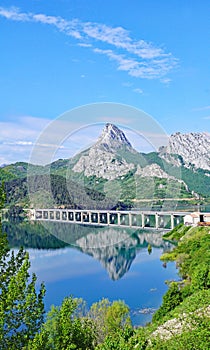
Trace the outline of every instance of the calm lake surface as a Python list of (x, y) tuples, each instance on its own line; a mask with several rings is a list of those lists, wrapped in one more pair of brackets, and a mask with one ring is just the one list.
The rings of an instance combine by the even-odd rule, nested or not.
[[(79, 225), (56, 223), (48, 223), (43, 225), (39, 223), (25, 223), (13, 224), (5, 223), (4, 228), (8, 235), (11, 246), (16, 248), (22, 245), (29, 251), (32, 271), (36, 273), (38, 280), (38, 284), (44, 281), (47, 290), (45, 300), (46, 312), (50, 309), (51, 304), (60, 305), (64, 297), (71, 295), (83, 298), (89, 305), (107, 297), (110, 301), (122, 299), (130, 307), (133, 325), (142, 325), (151, 320), (153, 311), (160, 306), (162, 297), (167, 290), (166, 280), (178, 279), (175, 263), (168, 263), (165, 268), (159, 258), (165, 250), (172, 249), (169, 243), (162, 241), (162, 232), (135, 230), (120, 228), (96, 228)], [(152, 253), (148, 253), (148, 244), (152, 245)]]

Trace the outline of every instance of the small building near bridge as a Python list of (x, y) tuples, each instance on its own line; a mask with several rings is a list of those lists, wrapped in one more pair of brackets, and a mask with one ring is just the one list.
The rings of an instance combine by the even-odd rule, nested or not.
[(197, 225), (204, 226), (209, 226), (210, 224), (210, 213), (206, 213), (194, 212), (192, 214), (188, 214), (184, 216), (184, 223), (187, 227), (187, 225), (194, 226), (199, 226)]

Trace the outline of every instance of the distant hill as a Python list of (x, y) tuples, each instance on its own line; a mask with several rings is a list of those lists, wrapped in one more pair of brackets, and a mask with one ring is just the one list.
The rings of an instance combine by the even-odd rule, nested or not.
[(73, 207), (98, 207), (103, 208), (134, 206), (136, 202), (146, 200), (162, 201), (166, 199), (197, 199), (201, 197), (210, 197), (210, 136), (205, 133), (195, 133), (185, 134), (177, 133), (171, 136), (167, 147), (161, 147), (159, 151), (146, 154), (137, 152), (132, 146), (123, 131), (113, 124), (108, 123), (93, 146), (69, 159), (60, 159), (46, 166), (30, 165), (30, 177), (27, 180), (29, 163), (20, 162), (0, 167), (0, 181), (4, 181), (7, 194), (7, 205), (16, 204), (27, 206), (57, 206), (61, 205)]

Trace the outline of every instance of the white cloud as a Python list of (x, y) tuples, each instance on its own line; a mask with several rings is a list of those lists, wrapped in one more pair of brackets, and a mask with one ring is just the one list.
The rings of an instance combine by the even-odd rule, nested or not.
[(150, 79), (154, 79), (159, 78), (168, 73), (168, 71), (172, 68), (168, 63), (164, 65), (163, 66), (162, 62), (156, 61), (138, 61), (137, 59), (133, 58), (127, 57), (124, 55), (113, 52), (113, 50), (107, 50), (96, 48), (92, 50), (96, 53), (102, 54), (107, 56), (110, 60), (113, 60), (117, 62), (118, 66), (118, 70), (126, 71), (131, 76), (138, 78)]
[(59, 18), (58, 18), (54, 16), (47, 16), (43, 14), (39, 14), (37, 15), (33, 15), (32, 17), (35, 21), (40, 22), (46, 24), (52, 24), (58, 27), (58, 28), (60, 27), (59, 22), (60, 24)]
[(20, 13), (18, 8), (14, 7), (11, 7), (8, 9), (1, 7), (0, 8), (0, 14), (1, 16), (11, 20), (18, 21), (26, 21), (30, 20), (30, 16), (28, 14), (24, 13)]
[(43, 128), (49, 124), (50, 120), (48, 119), (32, 117), (33, 116), (23, 116), (19, 117), (15, 117), (8, 121), (1, 121), (0, 124), (0, 140), (7, 141), (18, 141), (22, 140), (26, 141), (30, 141), (37, 138), (39, 134), (43, 129)]
[(53, 148), (60, 149), (64, 149), (65, 147), (61, 145), (58, 145), (54, 143), (36, 143), (36, 146), (47, 148), (51, 148), (55, 149)]
[(78, 46), (86, 48), (89, 48), (93, 46), (91, 44), (83, 43), (78, 43)]
[(92, 47), (95, 42), (105, 44), (113, 47), (107, 49), (93, 48), (94, 52), (106, 55), (110, 59), (114, 60), (117, 65), (117, 69), (127, 72), (131, 76), (138, 78), (151, 79), (160, 79), (164, 84), (169, 82), (168, 78), (162, 79), (168, 72), (176, 67), (177, 61), (170, 52), (168, 53), (163, 49), (143, 40), (136, 40), (132, 38), (129, 31), (121, 27), (111, 27), (104, 24), (89, 22), (83, 22), (78, 19), (66, 20), (59, 16), (50, 16), (43, 14), (23, 13), (14, 7), (7, 9), (0, 7), (0, 16), (8, 19), (9, 20), (27, 22), (36, 22), (54, 26), (60, 31), (73, 38), (80, 41), (77, 45), (88, 48)]
[(133, 91), (139, 94), (143, 94), (143, 90), (140, 88), (135, 88)]
[[(15, 117), (7, 122), (0, 121), (0, 145), (1, 149), (0, 160), (0, 165), (3, 164), (14, 163), (17, 161), (31, 161), (31, 153), (35, 146), (37, 153), (39, 153), (44, 160), (48, 153), (53, 153), (55, 151), (53, 160), (60, 158), (67, 158), (71, 157), (86, 146), (94, 141), (94, 137), (97, 138), (96, 132), (91, 129), (91, 136), (87, 133), (85, 128), (81, 129), (81, 123), (73, 121), (69, 118), (69, 120), (62, 120), (56, 119), (53, 121), (48, 119), (32, 117), (33, 116), (23, 116), (19, 117)], [(62, 133), (69, 129), (70, 124), (72, 130), (67, 137), (65, 136), (62, 140)], [(41, 160), (37, 163), (42, 164)]]
[(41, 147), (52, 148), (62, 149), (66, 148), (62, 145), (58, 145), (54, 143), (38, 143), (34, 141), (35, 142), (29, 141), (23, 141), (19, 140), (21, 141), (10, 141), (12, 142), (6, 141), (2, 142), (3, 145), (14, 146), (33, 146), (35, 145)]
[(128, 31), (121, 27), (109, 27), (103, 24), (93, 23), (86, 23), (83, 28), (84, 32), (90, 37), (95, 39), (101, 41), (108, 43), (118, 48), (123, 49), (142, 58), (147, 59), (151, 59), (163, 57), (164, 59), (169, 58), (172, 54), (167, 54), (160, 48), (156, 48), (154, 45), (143, 40), (136, 41), (131, 38)]
[(30, 153), (39, 135), (45, 127), (49, 124), (50, 120), (42, 118), (38, 118), (30, 116), (22, 116), (20, 117), (14, 117), (10, 120), (0, 122), (0, 136), (1, 154), (5, 154), (4, 159), (0, 159), (0, 164), (5, 163), (12, 163), (18, 161), (29, 161)]
[(3, 145), (17, 145), (28, 146), (32, 146), (33, 144), (33, 142), (29, 141), (24, 141), (10, 142), (5, 142), (7, 141), (3, 142)]

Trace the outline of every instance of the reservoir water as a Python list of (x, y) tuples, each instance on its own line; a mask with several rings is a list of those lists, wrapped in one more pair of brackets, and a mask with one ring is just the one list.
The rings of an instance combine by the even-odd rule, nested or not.
[[(45, 308), (47, 312), (51, 305), (60, 305), (65, 296), (82, 297), (89, 305), (107, 297), (110, 301), (122, 299), (130, 308), (133, 325), (142, 325), (151, 320), (153, 312), (160, 306), (162, 298), (167, 289), (166, 280), (178, 279), (175, 263), (168, 263), (166, 267), (159, 259), (164, 250), (173, 249), (170, 244), (162, 240), (162, 232), (135, 230), (120, 228), (91, 227), (61, 223), (23, 223), (4, 223), (3, 228), (7, 233), (11, 247), (16, 249), (22, 246), (29, 251), (31, 264), (31, 271), (36, 273), (39, 285), (43, 280), (46, 287)], [(148, 252), (148, 244), (152, 247), (151, 253)]]

